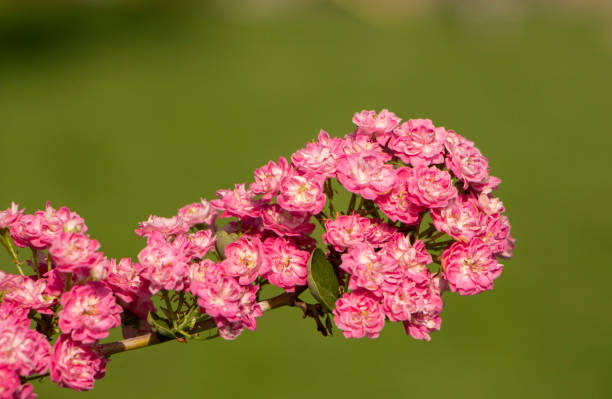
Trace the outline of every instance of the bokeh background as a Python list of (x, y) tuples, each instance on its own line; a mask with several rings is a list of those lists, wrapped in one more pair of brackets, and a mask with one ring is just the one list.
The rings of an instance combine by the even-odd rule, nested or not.
[[(612, 337), (610, 235), (612, 72), (611, 8), (607, 1), (366, 1), (260, 1), (161, 2), (92, 0), (88, 1), (3, 1), (0, 7), (0, 208), (14, 200), (32, 212), (49, 200), (55, 206), (67, 205), (81, 214), (109, 257), (135, 256), (145, 243), (132, 230), (151, 213), (168, 216), (187, 203), (214, 196), (215, 190), (250, 180), (253, 169), (280, 155), (288, 156), (316, 136), (320, 127), (340, 137), (352, 129), (351, 116), (359, 110), (388, 108), (404, 118), (424, 117), (469, 137), (490, 158), (492, 173), (504, 179), (499, 193), (506, 206), (517, 242), (515, 259), (509, 260), (493, 291), (470, 298), (446, 293), (442, 328), (428, 344), (406, 337), (400, 325), (387, 324), (379, 340), (346, 340), (339, 334), (325, 339), (316, 333), (312, 320), (302, 320), (297, 309), (281, 309), (264, 315), (256, 332), (245, 332), (238, 340), (166, 344), (112, 357), (106, 377), (90, 392), (81, 394), (44, 382), (34, 384), (41, 398), (215, 397), (220, 398), (426, 397), (441, 398), (612, 398)], [(2, 268), (11, 269), (10, 258), (0, 253)]]

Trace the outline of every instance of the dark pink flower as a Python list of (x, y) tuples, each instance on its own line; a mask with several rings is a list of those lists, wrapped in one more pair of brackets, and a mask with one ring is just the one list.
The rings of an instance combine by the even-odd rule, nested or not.
[(61, 335), (56, 342), (54, 346), (50, 367), (50, 378), (60, 386), (71, 388), (78, 391), (84, 391), (93, 389), (95, 380), (105, 376), (107, 359), (103, 355), (96, 351), (92, 345), (86, 345), (73, 340), (67, 335)]
[(444, 272), (444, 278), (448, 281), (451, 291), (458, 292), (462, 295), (474, 295), (493, 288), (493, 281), (501, 274), (503, 266), (498, 263), (490, 248), (486, 243), (476, 237), (468, 243), (456, 242), (442, 253), (442, 265)]
[(404, 162), (413, 166), (420, 165), (440, 164), (444, 162), (444, 146), (447, 135), (446, 130), (442, 127), (435, 127), (430, 119), (411, 119), (404, 123), (398, 128), (394, 129), (392, 136), (388, 143), (388, 147)]
[(98, 340), (106, 337), (111, 329), (120, 325), (122, 309), (117, 303), (111, 290), (102, 282), (90, 282), (84, 285), (76, 286), (62, 295), (60, 302), (63, 308), (58, 313), (60, 330), (65, 334), (70, 334), (73, 340), (88, 344), (94, 343)]
[(342, 330), (343, 335), (347, 338), (360, 338), (364, 336), (371, 338), (377, 338), (384, 325), (385, 316), (383, 312), (382, 307), (376, 298), (366, 291), (358, 291), (351, 293), (346, 293), (337, 301), (333, 312), (336, 325)]
[(307, 279), (307, 264), (310, 257), (310, 253), (300, 249), (290, 241), (284, 238), (279, 237), (275, 238), (271, 237), (265, 240), (263, 244), (263, 248), (265, 255), (264, 259), (267, 264), (266, 268), (267, 272), (263, 277), (269, 280), (270, 283), (284, 289), (288, 292), (293, 292), (296, 286), (306, 285)]

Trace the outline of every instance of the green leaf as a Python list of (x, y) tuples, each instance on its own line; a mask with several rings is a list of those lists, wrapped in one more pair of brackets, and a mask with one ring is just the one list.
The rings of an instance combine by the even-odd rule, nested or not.
[(329, 313), (326, 318), (326, 327), (328, 331), (328, 332), (331, 336), (333, 333), (333, 327), (331, 319)]
[(311, 293), (316, 300), (324, 307), (326, 311), (330, 312), (334, 309), (336, 301), (338, 297), (339, 287), (339, 283), (334, 269), (332, 265), (327, 259), (323, 251), (317, 248), (312, 253), (308, 263), (308, 286)]
[(176, 335), (169, 326), (168, 321), (155, 313), (149, 312), (147, 317), (147, 321), (155, 332), (163, 336), (174, 338), (176, 337)]
[(216, 241), (215, 246), (218, 253), (222, 260), (225, 259), (225, 249), (230, 243), (235, 242), (239, 239), (238, 234), (234, 233), (229, 234), (223, 230), (217, 232), (216, 237)]

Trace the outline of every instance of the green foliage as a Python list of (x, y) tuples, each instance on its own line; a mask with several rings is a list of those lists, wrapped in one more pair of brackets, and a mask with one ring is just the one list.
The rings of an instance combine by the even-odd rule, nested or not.
[[(334, 309), (336, 300), (338, 299), (339, 291), (339, 282), (332, 264), (327, 259), (325, 255), (321, 249), (317, 248), (312, 253), (308, 263), (308, 285), (310, 292), (317, 301), (323, 306), (326, 311), (330, 312)], [(327, 329), (331, 331), (332, 328)]]

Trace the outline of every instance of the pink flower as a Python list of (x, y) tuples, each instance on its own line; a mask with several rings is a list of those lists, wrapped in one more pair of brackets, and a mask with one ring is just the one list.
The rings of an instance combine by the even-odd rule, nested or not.
[(67, 335), (61, 335), (58, 339), (55, 344), (50, 366), (50, 378), (60, 386), (71, 388), (78, 391), (93, 390), (94, 381), (105, 376), (107, 359), (90, 345), (86, 345), (73, 340)]
[(148, 220), (144, 222), (139, 222), (139, 228), (135, 230), (136, 234), (142, 237), (148, 237), (151, 233), (156, 232), (167, 235), (170, 235), (186, 233), (191, 226), (180, 217), (176, 216), (169, 218), (161, 217), (154, 215), (150, 215)]
[(349, 134), (343, 139), (341, 146), (341, 153), (339, 153), (338, 158), (341, 158), (348, 155), (352, 155), (370, 152), (380, 155), (386, 158), (389, 158), (389, 155), (385, 153), (384, 149), (375, 141), (370, 140), (369, 136), (361, 135)]
[(384, 195), (392, 190), (396, 183), (396, 174), (392, 165), (386, 165), (385, 162), (389, 160), (390, 155), (373, 151), (367, 151), (361, 153), (348, 155), (339, 160), (337, 167), (337, 177), (341, 184), (348, 190), (353, 193), (362, 195), (365, 199), (374, 199), (380, 195)]
[(481, 238), (490, 248), (492, 253), (497, 255), (498, 254), (503, 253), (514, 247), (514, 240), (510, 236), (511, 225), (510, 225), (509, 220), (506, 216), (494, 215), (488, 217), (484, 234)]
[(369, 136), (375, 135), (378, 141), (384, 146), (390, 134), (396, 127), (401, 120), (393, 112), (383, 109), (378, 115), (372, 110), (364, 110), (354, 115), (352, 121), (357, 127), (356, 133)]
[(371, 292), (377, 296), (381, 296), (385, 292), (394, 292), (398, 287), (401, 280), (401, 272), (397, 263), (393, 262), (381, 251), (376, 252), (370, 244), (366, 243), (361, 243), (350, 247), (347, 253), (342, 255), (342, 263), (340, 267), (351, 275), (349, 282), (349, 289), (353, 290), (359, 288), (363, 288)]
[(451, 177), (448, 172), (439, 169), (435, 167), (428, 167), (423, 165), (419, 165), (412, 169), (412, 176), (408, 177), (408, 199), (417, 205), (424, 206), (431, 208), (444, 207), (448, 205), (449, 200), (457, 196), (457, 190), (452, 184)]
[(388, 146), (394, 153), (398, 157), (406, 163), (410, 163), (413, 166), (422, 165), (439, 164), (444, 162), (444, 145), (447, 135), (446, 130), (442, 127), (435, 127), (430, 119), (415, 119), (409, 120), (394, 130)]
[(481, 183), (487, 180), (489, 171), (488, 161), (474, 145), (471, 141), (467, 140), (450, 129), (445, 145), (448, 151), (448, 155), (446, 158), (446, 167), (453, 172), (456, 177), (464, 181), (464, 189), (471, 183)]
[(443, 208), (435, 208), (431, 210), (431, 215), (434, 225), (438, 231), (443, 232), (460, 241), (468, 242), (473, 238), (481, 235), (485, 229), (486, 219), (486, 215), (481, 212), (474, 197), (470, 196), (463, 195), (451, 200), (447, 206)]
[(81, 234), (75, 233), (66, 233), (62, 232), (57, 238), (53, 240), (49, 249), (49, 253), (52, 257), (59, 271), (70, 273), (79, 271), (83, 269), (87, 270), (100, 261), (103, 255), (100, 253), (96, 252), (100, 247), (99, 242)]
[(385, 314), (392, 322), (410, 320), (412, 314), (418, 311), (423, 305), (419, 303), (420, 297), (418, 293), (419, 289), (414, 281), (408, 280), (404, 280), (400, 285), (398, 290), (391, 294), (385, 295), (383, 299), (382, 306)]
[(306, 285), (307, 281), (307, 264), (310, 256), (309, 252), (300, 249), (290, 241), (280, 237), (276, 238), (271, 237), (264, 240), (263, 247), (267, 264), (267, 271), (264, 277), (272, 284), (284, 289), (288, 292), (293, 292), (296, 286)]
[(18, 303), (5, 299), (4, 301), (0, 303), (0, 323), (5, 322), (9, 324), (16, 325), (20, 325), (25, 327), (29, 327), (31, 321), (28, 318), (29, 309), (21, 307)]
[(43, 335), (22, 325), (16, 325), (7, 320), (0, 320), (0, 368), (7, 367), (23, 377), (35, 374), (41, 374), (46, 372), (48, 368), (51, 346)]
[(188, 251), (188, 256), (192, 258), (202, 258), (210, 251), (214, 248), (216, 239), (211, 230), (201, 230), (187, 236), (190, 243)]
[(249, 190), (256, 194), (262, 195), (262, 200), (268, 200), (277, 195), (280, 189), (280, 183), (282, 179), (289, 171), (289, 166), (287, 160), (283, 157), (279, 157), (278, 164), (271, 161), (254, 172), (255, 182), (250, 185)]
[(16, 390), (13, 395), (12, 399), (36, 399), (38, 395), (33, 392), (33, 385), (28, 383), (23, 385)]
[(126, 303), (131, 303), (137, 296), (145, 296), (148, 291), (148, 282), (140, 276), (145, 267), (135, 262), (133, 264), (130, 258), (123, 258), (118, 263), (115, 259), (111, 259), (109, 273), (105, 281), (110, 287), (115, 295)]
[(185, 235), (177, 236), (175, 240), (171, 243), (167, 242), (165, 237), (157, 231), (153, 231), (149, 236), (147, 242), (147, 246), (139, 253), (138, 258), (144, 268), (142, 276), (151, 282), (149, 290), (153, 295), (162, 289), (171, 290), (181, 290), (185, 287), (186, 280), (189, 274), (188, 258), (186, 256), (186, 251), (189, 246), (189, 242)]
[(109, 330), (120, 325), (122, 309), (117, 303), (111, 290), (104, 284), (100, 282), (90, 282), (84, 285), (74, 287), (62, 296), (60, 302), (63, 308), (58, 313), (60, 330), (65, 334), (70, 334), (73, 340), (88, 344), (108, 336)]
[(308, 212), (314, 214), (319, 213), (323, 208), (325, 204), (326, 198), (323, 192), (322, 182), (319, 176), (310, 174), (301, 176), (295, 173), (291, 173), (282, 179), (280, 186), (280, 193), (277, 199), (278, 205), (289, 211)]
[(324, 243), (333, 245), (336, 251), (342, 252), (348, 248), (359, 243), (364, 243), (369, 232), (370, 223), (370, 219), (356, 214), (351, 215), (340, 215), (335, 219), (328, 219), (325, 223), (326, 232), (322, 237)]
[(36, 214), (43, 218), (48, 229), (45, 229), (45, 233), (50, 241), (62, 231), (68, 233), (77, 233), (84, 234), (88, 229), (82, 217), (81, 217), (75, 212), (73, 212), (68, 208), (64, 206), (56, 210), (47, 202), (45, 212), (37, 211)]
[(377, 338), (384, 325), (385, 317), (380, 304), (372, 295), (367, 292), (361, 291), (350, 293), (346, 293), (337, 301), (333, 312), (336, 325), (342, 330), (343, 335), (347, 338), (360, 338), (364, 336), (371, 338)]
[(458, 292), (462, 295), (474, 295), (493, 288), (493, 281), (502, 273), (502, 265), (498, 263), (489, 246), (480, 239), (476, 238), (467, 243), (455, 242), (442, 253), (442, 265), (444, 272), (444, 277), (448, 281), (451, 291)]
[(426, 208), (417, 204), (409, 199), (408, 188), (410, 179), (413, 177), (412, 169), (405, 167), (401, 167), (396, 170), (397, 182), (397, 186), (388, 193), (378, 197), (375, 201), (385, 215), (389, 217), (391, 221), (400, 221), (408, 225), (417, 224), (421, 218), (421, 214), (425, 212)]
[(14, 221), (10, 226), (10, 234), (15, 244), (20, 247), (30, 247), (37, 250), (48, 248), (49, 243), (43, 235), (43, 228), (44, 230), (43, 220), (39, 217), (35, 215), (23, 215), (23, 216)]
[[(178, 215), (184, 222), (190, 226), (201, 224), (211, 225), (214, 221), (216, 217), (217, 213), (205, 199), (201, 199), (199, 203), (198, 202), (186, 205), (178, 210)], [(186, 232), (185, 230), (180, 232)]]
[(262, 310), (260, 306), (257, 302), (257, 297), (256, 295), (259, 289), (259, 286), (250, 285), (245, 287), (244, 288), (244, 292), (240, 301), (241, 306), (240, 313), (240, 321), (242, 326), (252, 331), (256, 329), (256, 318), (262, 316)]
[(371, 220), (370, 226), (369, 226), (366, 237), (366, 241), (376, 248), (382, 247), (385, 243), (389, 241), (397, 231), (397, 228), (389, 224), (385, 223), (381, 220)]
[(216, 263), (209, 259), (203, 259), (202, 261), (190, 264), (190, 271), (189, 278), (190, 284), (188, 290), (194, 295), (199, 296), (203, 296), (207, 294), (200, 294), (200, 291), (208, 289), (209, 283), (214, 283), (225, 275), (225, 272), (223, 268), (220, 264)]
[(198, 290), (198, 304), (205, 313), (213, 317), (223, 317), (232, 322), (236, 322), (240, 321), (241, 300), (244, 293), (245, 288), (239, 284), (235, 278), (228, 276), (221, 275), (213, 279), (207, 278), (202, 286)]
[(423, 284), (429, 281), (430, 275), (427, 265), (433, 262), (431, 256), (427, 251), (423, 242), (419, 240), (412, 244), (409, 236), (398, 233), (389, 241), (383, 249), (384, 255), (390, 258), (392, 262), (399, 265), (403, 278), (407, 278), (418, 284)]
[(9, 227), (13, 223), (19, 219), (24, 213), (24, 209), (19, 210), (18, 205), (12, 202), (10, 207), (4, 211), (0, 211), (0, 229), (5, 229)]
[(221, 337), (226, 340), (233, 340), (237, 338), (243, 330), (243, 325), (239, 322), (230, 322), (221, 317), (214, 319), (216, 323), (218, 328), (218, 332)]
[(311, 234), (315, 228), (314, 224), (310, 223), (311, 213), (307, 212), (294, 212), (286, 210), (275, 204), (271, 204), (263, 207), (261, 213), (261, 217), (263, 222), (263, 226), (267, 229), (273, 231), (280, 236), (299, 236), (303, 234)]
[(505, 211), (503, 204), (500, 199), (489, 194), (484, 193), (480, 193), (477, 200), (479, 208), (487, 215), (500, 214)]
[(225, 249), (226, 258), (222, 263), (226, 273), (231, 276), (238, 277), (240, 284), (245, 285), (249, 284), (254, 281), (257, 277), (265, 272), (265, 263), (263, 257), (263, 248), (260, 239), (255, 236), (243, 236), (237, 241), (229, 244)]
[(319, 141), (307, 143), (305, 148), (298, 150), (292, 155), (291, 159), (297, 170), (303, 173), (313, 173), (320, 176), (329, 177), (334, 177), (336, 169), (337, 157), (333, 147), (324, 143), (328, 143), (329, 137), (326, 132), (321, 131), (319, 135)]
[(17, 392), (21, 385), (20, 378), (13, 370), (6, 366), (0, 366), (0, 399), (12, 399), (16, 396), (13, 394)]
[(427, 286), (423, 288), (419, 287), (414, 292), (418, 306), (417, 311), (412, 313), (409, 320), (403, 322), (407, 334), (411, 335), (413, 338), (430, 341), (429, 333), (440, 329), (441, 321), (440, 314), (444, 305), (441, 298), (441, 279), (437, 277), (432, 278)]
[(33, 309), (44, 314), (51, 314), (54, 312), (49, 308), (55, 303), (56, 297), (46, 293), (47, 279), (42, 279), (34, 280), (33, 278), (17, 275), (7, 275), (0, 271), (0, 295), (3, 295), (3, 300), (7, 302), (11, 302), (20, 307), (28, 311)]
[(496, 190), (501, 183), (501, 179), (494, 176), (488, 175), (483, 181), (479, 182), (473, 182), (471, 186), (476, 191), (480, 193), (489, 194), (493, 191)]
[(256, 217), (259, 215), (259, 210), (261, 203), (254, 198), (255, 193), (249, 189), (245, 189), (245, 184), (236, 184), (234, 190), (217, 190), (216, 194), (221, 199), (214, 199), (209, 203), (215, 208), (222, 211), (221, 217), (234, 216), (240, 218), (247, 216)]

